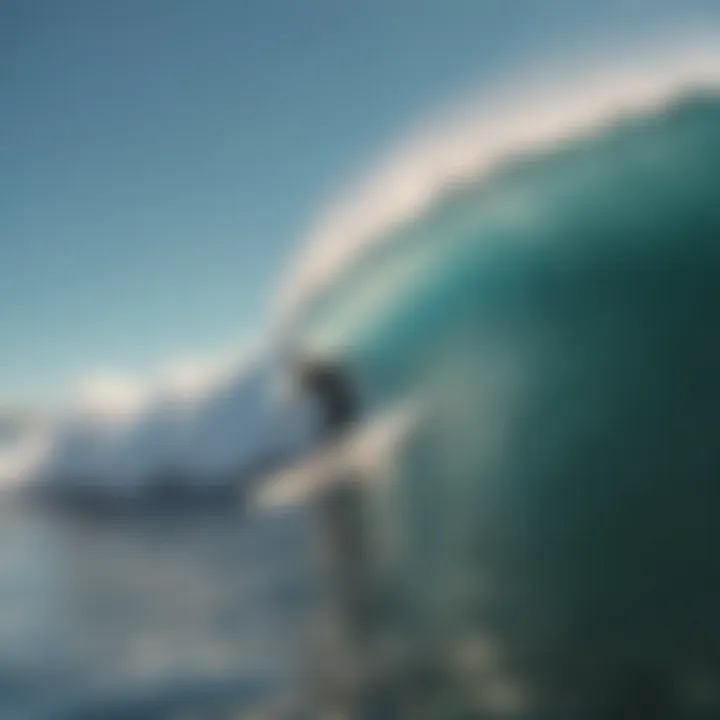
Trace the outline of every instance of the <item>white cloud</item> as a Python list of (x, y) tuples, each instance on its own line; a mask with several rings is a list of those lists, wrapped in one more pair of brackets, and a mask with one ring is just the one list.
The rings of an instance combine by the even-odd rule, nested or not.
[(211, 355), (189, 354), (178, 356), (162, 364), (155, 370), (141, 376), (113, 369), (99, 369), (87, 371), (77, 382), (67, 408), (69, 416), (79, 416), (110, 425), (121, 425), (132, 422), (159, 402), (179, 407), (189, 405), (198, 400), (259, 355), (259, 346), (252, 346), (242, 351), (228, 351)]
[(98, 371), (81, 380), (78, 386), (71, 408), (75, 413), (85, 416), (89, 416), (99, 421), (126, 421), (137, 415), (147, 404), (150, 399), (150, 392), (147, 386), (139, 380), (130, 376), (111, 371)]
[(303, 440), (290, 414), (281, 412), (270, 396), (275, 375), (274, 354), (267, 348), (256, 344), (243, 354), (230, 352), (212, 357), (188, 356), (166, 363), (156, 372), (144, 378), (108, 371), (90, 373), (79, 383), (73, 399), (45, 435), (46, 451), (31, 463), (18, 456), (4, 460), (11, 472), (50, 482), (78, 480), (131, 487), (141, 484), (158, 472), (171, 468), (183, 470), (199, 481), (214, 478), (252, 463), (275, 451), (282, 453)]

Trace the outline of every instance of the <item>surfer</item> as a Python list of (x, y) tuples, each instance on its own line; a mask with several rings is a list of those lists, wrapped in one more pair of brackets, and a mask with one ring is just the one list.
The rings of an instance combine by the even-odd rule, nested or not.
[(347, 369), (339, 362), (314, 360), (301, 363), (297, 372), (301, 389), (316, 403), (320, 416), (320, 443), (332, 458), (332, 479), (316, 497), (315, 506), (329, 600), (326, 619), (331, 636), (331, 645), (324, 660), (320, 680), (324, 686), (322, 694), (338, 694), (337, 702), (362, 716), (365, 696), (369, 693), (366, 652), (371, 632), (371, 591), (372, 583), (363, 492), (361, 478), (344, 464), (341, 440), (352, 428), (359, 415), (358, 399)]

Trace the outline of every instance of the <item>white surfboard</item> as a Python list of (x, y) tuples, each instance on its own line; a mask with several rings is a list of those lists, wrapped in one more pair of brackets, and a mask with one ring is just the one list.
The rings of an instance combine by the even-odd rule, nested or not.
[(343, 482), (372, 482), (384, 476), (383, 470), (390, 463), (397, 448), (403, 443), (417, 423), (419, 414), (412, 408), (405, 406), (388, 411), (371, 423), (360, 426), (340, 438), (332, 445), (316, 452), (288, 468), (265, 479), (261, 484), (252, 501), (255, 507), (265, 510), (276, 509), (311, 501), (317, 493), (332, 484)]

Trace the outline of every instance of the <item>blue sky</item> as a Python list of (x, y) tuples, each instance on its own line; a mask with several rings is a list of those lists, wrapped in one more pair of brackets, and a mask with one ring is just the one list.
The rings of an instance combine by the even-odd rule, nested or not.
[(279, 279), (317, 211), (402, 130), (473, 88), (555, 52), (572, 53), (671, 32), (680, 23), (720, 22), (720, 2), (703, 0), (362, 0), (3, 0), (0, 13), (0, 404), (55, 403), (84, 373), (101, 366), (142, 374), (179, 355), (221, 353), (260, 333)]

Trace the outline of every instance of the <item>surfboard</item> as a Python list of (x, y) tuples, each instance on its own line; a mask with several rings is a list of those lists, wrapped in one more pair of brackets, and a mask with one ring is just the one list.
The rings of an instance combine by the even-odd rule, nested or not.
[(250, 506), (263, 510), (275, 510), (305, 502), (311, 502), (316, 495), (328, 486), (344, 482), (361, 482), (366, 483), (377, 481), (384, 476), (383, 470), (391, 463), (396, 450), (405, 440), (417, 425), (419, 414), (414, 408), (403, 406), (386, 411), (373, 421), (359, 426), (338, 438), (336, 442), (262, 481), (251, 499)]

